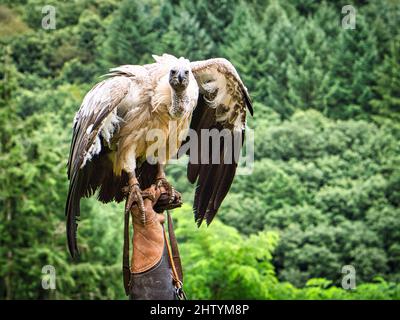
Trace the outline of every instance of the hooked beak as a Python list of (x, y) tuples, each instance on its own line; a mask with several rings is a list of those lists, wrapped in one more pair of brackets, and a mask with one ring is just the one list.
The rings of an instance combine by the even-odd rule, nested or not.
[(179, 83), (182, 83), (185, 78), (185, 74), (184, 71), (179, 71), (178, 75), (177, 79), (178, 78)]

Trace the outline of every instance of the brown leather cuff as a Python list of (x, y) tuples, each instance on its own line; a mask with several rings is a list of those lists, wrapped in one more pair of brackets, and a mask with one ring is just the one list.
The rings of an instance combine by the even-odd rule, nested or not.
[(174, 199), (170, 199), (165, 191), (165, 190), (157, 188), (154, 185), (143, 192), (144, 203), (146, 218), (146, 222), (143, 226), (139, 212), (136, 206), (132, 209), (132, 216), (134, 232), (133, 239), (133, 251), (131, 263), (131, 273), (142, 273), (154, 267), (160, 260), (162, 256), (165, 243), (164, 238), (163, 224), (165, 220), (164, 214), (159, 214), (156, 212), (162, 212), (165, 210), (175, 208), (182, 205), (180, 192), (175, 192), (175, 196)]

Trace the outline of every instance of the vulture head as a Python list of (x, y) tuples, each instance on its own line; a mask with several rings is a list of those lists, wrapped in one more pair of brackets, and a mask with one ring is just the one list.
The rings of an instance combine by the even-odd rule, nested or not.
[[(195, 80), (191, 70), (190, 61), (182, 57), (175, 61), (171, 66), (169, 73), (168, 80), (170, 85), (172, 89), (172, 102), (170, 106), (169, 113), (172, 118), (175, 119), (179, 118), (183, 115), (188, 111), (186, 107), (187, 103), (188, 91), (191, 91), (189, 87), (189, 83)], [(197, 86), (194, 82), (190, 87)]]
[(178, 59), (177, 63), (173, 65), (169, 72), (169, 83), (174, 91), (178, 94), (182, 93), (185, 91), (189, 84), (190, 72), (191, 72), (189, 60), (183, 58), (179, 58), (181, 59)]

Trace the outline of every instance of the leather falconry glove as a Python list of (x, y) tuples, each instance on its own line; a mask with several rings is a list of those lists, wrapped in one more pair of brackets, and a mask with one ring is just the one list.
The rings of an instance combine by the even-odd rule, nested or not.
[(131, 263), (131, 273), (142, 273), (154, 267), (160, 260), (162, 256), (164, 248), (164, 241), (163, 224), (165, 220), (164, 214), (158, 214), (155, 210), (162, 213), (164, 210), (171, 209), (181, 206), (181, 196), (179, 192), (175, 192), (174, 199), (169, 199), (167, 191), (163, 188), (156, 188), (153, 184), (150, 188), (146, 189), (143, 193), (145, 212), (145, 224), (143, 224), (140, 213), (136, 205), (131, 210), (132, 215), (134, 232), (133, 239), (133, 251)]

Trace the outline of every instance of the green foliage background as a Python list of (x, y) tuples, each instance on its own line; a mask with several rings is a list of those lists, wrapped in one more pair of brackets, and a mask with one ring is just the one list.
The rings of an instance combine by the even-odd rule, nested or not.
[[(224, 0), (220, 1), (182, 0), (166, 1), (110, 0), (57, 1), (43, 0), (0, 0), (0, 299), (124, 299), (121, 274), (122, 227), (122, 206), (116, 204), (102, 205), (93, 198), (83, 201), (79, 235), (82, 257), (80, 263), (71, 263), (65, 246), (64, 205), (67, 189), (66, 169), (72, 120), (84, 95), (108, 68), (121, 64), (138, 64), (151, 62), (151, 54), (167, 52), (194, 60), (222, 56), (232, 61), (242, 76), (255, 102), (255, 116), (247, 123), (255, 132), (255, 161), (253, 174), (238, 176), (214, 223), (209, 227), (196, 228), (190, 207), (194, 187), (187, 184), (184, 166), (169, 166), (169, 178), (182, 193), (187, 204), (174, 212), (185, 272), (185, 286), (189, 298), (207, 299), (400, 299), (400, 31), (400, 2), (396, 0), (353, 1), (357, 11), (355, 31), (341, 28), (342, 8), (348, 2), (253, 0)], [(41, 289), (42, 266), (54, 265), (57, 273), (57, 290)], [(341, 288), (343, 265), (353, 265), (357, 273), (357, 289), (348, 291)], [(56, 30), (42, 30), (42, 7), (51, 4), (56, 8)]]

